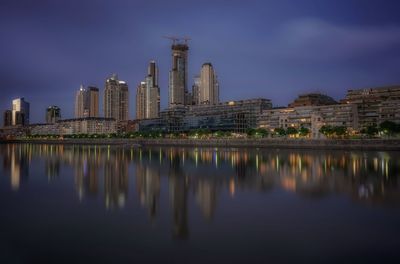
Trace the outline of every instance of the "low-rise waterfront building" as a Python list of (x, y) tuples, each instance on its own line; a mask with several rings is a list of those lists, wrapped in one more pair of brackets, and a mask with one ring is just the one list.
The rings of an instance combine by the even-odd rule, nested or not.
[[(393, 106), (396, 107), (396, 100), (400, 100), (400, 86), (387, 86), (385, 87), (372, 88), (352, 90), (348, 90), (346, 97), (340, 103), (351, 104), (356, 104), (359, 118), (359, 127), (364, 128), (369, 126), (378, 125), (382, 122), (388, 120), (400, 123), (400, 118), (396, 118), (395, 116), (387, 116), (393, 114)], [(392, 113), (388, 113), (390, 110)]]
[(51, 124), (34, 124), (30, 126), (30, 135), (60, 135), (83, 134), (108, 134), (117, 132), (117, 127), (115, 119), (111, 118), (103, 118), (89, 117), (87, 118), (81, 118), (60, 120), (55, 123)]
[(257, 98), (259, 99), (255, 99), (225, 102), (214, 105), (197, 105), (177, 107), (171, 108), (161, 112), (160, 117), (161, 118), (141, 120), (139, 123), (139, 130), (145, 131), (154, 130), (160, 130), (168, 132), (185, 132), (198, 129), (207, 129), (213, 131), (219, 130), (224, 131), (244, 132), (249, 128), (253, 128), (257, 127), (257, 121), (259, 116), (264, 110), (273, 108), (270, 99)]
[(258, 120), (258, 126), (272, 131), (277, 128), (287, 129), (289, 126), (298, 129), (302, 127), (310, 129), (310, 138), (320, 138), (324, 136), (319, 131), (323, 125), (336, 126), (345, 126), (350, 132), (358, 130), (358, 123), (357, 106), (352, 104), (336, 104), (334, 105), (308, 106), (281, 108), (277, 108), (263, 111)]

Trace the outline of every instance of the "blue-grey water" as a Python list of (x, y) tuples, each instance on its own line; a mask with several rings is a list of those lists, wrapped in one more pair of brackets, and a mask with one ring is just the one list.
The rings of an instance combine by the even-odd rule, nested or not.
[(305, 263), (400, 263), (400, 152), (391, 152), (286, 150), (282, 149), (190, 148), (167, 147), (137, 148), (110, 146), (3, 144), (0, 149), (0, 263), (284, 263), (288, 262)]

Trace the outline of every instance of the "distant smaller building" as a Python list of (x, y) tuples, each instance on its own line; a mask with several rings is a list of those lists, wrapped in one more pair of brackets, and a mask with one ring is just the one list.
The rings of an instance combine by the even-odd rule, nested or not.
[(11, 126), (12, 124), (12, 111), (10, 110), (6, 110), (5, 112), (4, 110), (3, 121), (3, 126), (6, 127)]
[(29, 123), (30, 103), (26, 102), (24, 98), (17, 98), (12, 101), (12, 125), (15, 126), (21, 126), (28, 125)]
[(46, 123), (51, 124), (51, 123), (55, 123), (59, 120), (61, 119), (61, 111), (59, 107), (57, 106), (49, 106), (46, 110)]
[(310, 93), (306, 94), (303, 94), (298, 96), (293, 102), (288, 105), (290, 107), (311, 106), (315, 106), (328, 105), (337, 104), (337, 102), (331, 97), (323, 94), (317, 93)]

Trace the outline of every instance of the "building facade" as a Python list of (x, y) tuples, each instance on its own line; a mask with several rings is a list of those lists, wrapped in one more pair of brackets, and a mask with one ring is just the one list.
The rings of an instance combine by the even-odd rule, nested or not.
[(160, 118), (143, 120), (139, 122), (139, 130), (144, 131), (160, 130), (167, 132), (187, 132), (198, 129), (205, 129), (213, 131), (223, 131), (244, 132), (249, 128), (256, 128), (259, 115), (265, 110), (272, 107), (271, 101), (268, 99), (263, 99), (255, 99), (235, 101), (226, 102), (213, 105), (198, 105), (177, 107), (168, 109), (160, 113)]
[(400, 119), (396, 115), (393, 107), (397, 100), (400, 100), (400, 86), (389, 86), (385, 87), (371, 88), (366, 89), (348, 90), (347, 95), (341, 102), (345, 104), (353, 104), (357, 105), (357, 109), (359, 118), (359, 128), (365, 128), (369, 126), (373, 126), (378, 125), (382, 122), (388, 120), (400, 123)]
[(263, 111), (258, 120), (258, 127), (268, 129), (271, 133), (277, 128), (282, 128), (286, 130), (287, 128), (292, 127), (298, 129), (302, 127), (310, 129), (310, 138), (323, 138), (323, 135), (319, 131), (321, 127), (325, 125), (332, 126), (345, 126), (349, 132), (355, 132), (359, 130), (358, 121), (357, 106), (352, 104), (334, 104), (336, 105), (307, 106), (303, 106), (283, 108), (276, 108)]
[(139, 120), (147, 118), (146, 117), (146, 82), (142, 82), (137, 86), (136, 95), (136, 119), (140, 119)]
[(172, 50), (172, 68), (169, 74), (169, 108), (171, 108), (188, 104), (187, 99), (188, 90), (187, 89), (188, 65), (188, 52), (189, 48), (187, 43), (176, 43), (174, 42), (171, 48)]
[(3, 116), (3, 126), (6, 127), (12, 126), (12, 111), (10, 110), (5, 110)]
[(124, 121), (129, 119), (129, 97), (128, 86), (126, 82), (118, 79), (118, 75), (114, 74), (109, 78), (107, 79), (105, 84), (104, 101), (104, 116), (107, 118), (113, 118), (117, 121)]
[(94, 117), (98, 117), (99, 115), (99, 90), (98, 88), (93, 86), (88, 86), (90, 87), (86, 88), (82, 85), (81, 85), (79, 90), (77, 91), (75, 99), (75, 118)]
[(199, 104), (207, 104), (214, 105), (219, 103), (219, 86), (215, 72), (213, 67), (211, 63), (204, 63), (202, 66), (200, 74), (200, 82), (198, 96), (199, 96), (198, 100)]
[(12, 101), (12, 124), (13, 126), (20, 125), (24, 126), (29, 124), (30, 110), (30, 103), (26, 102), (24, 98), (17, 98)]
[(30, 126), (30, 135), (61, 135), (84, 134), (109, 134), (117, 132), (117, 124), (115, 119), (109, 118), (102, 118), (89, 117), (85, 118), (69, 119), (64, 120), (60, 120), (55, 123), (49, 124), (34, 124)]
[(146, 78), (146, 85), (145, 108), (145, 118), (155, 118), (159, 117), (160, 107), (160, 90), (158, 84), (158, 68), (155, 61), (151, 61), (149, 64), (148, 69), (148, 74)]
[(337, 104), (337, 102), (331, 97), (323, 94), (317, 93), (309, 93), (307, 94), (302, 94), (297, 97), (293, 102), (289, 104), (289, 107), (310, 106), (328, 105)]
[(50, 106), (46, 109), (46, 113), (45, 120), (46, 118), (46, 123), (55, 123), (59, 120), (61, 119), (61, 111), (59, 107), (57, 106)]

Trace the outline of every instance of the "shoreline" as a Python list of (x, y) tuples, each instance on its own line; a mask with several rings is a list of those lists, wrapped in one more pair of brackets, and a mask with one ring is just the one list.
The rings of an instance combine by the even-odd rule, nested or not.
[(57, 139), (24, 139), (0, 140), (0, 144), (9, 144), (14, 143), (27, 144), (64, 144), (101, 145), (119, 145), (135, 147), (158, 146), (198, 147), (219, 147), (252, 148), (270, 148), (315, 149), (335, 149), (358, 150), (387, 150), (400, 151), (400, 139), (323, 139), (319, 140), (313, 139), (272, 139), (268, 138), (258, 139), (137, 139), (116, 138), (110, 139), (72, 139), (68, 138), (63, 140)]

